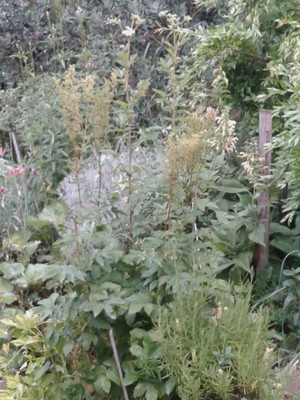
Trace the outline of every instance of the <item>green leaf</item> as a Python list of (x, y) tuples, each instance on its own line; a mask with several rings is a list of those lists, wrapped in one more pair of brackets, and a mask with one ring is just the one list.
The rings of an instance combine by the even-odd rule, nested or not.
[(109, 368), (106, 373), (107, 378), (112, 382), (115, 383), (115, 384), (120, 386), (120, 380), (119, 376), (115, 370), (116, 369), (113, 369)]
[(279, 84), (282, 89), (285, 90), (287, 89), (287, 85), (286, 82), (282, 81), (284, 80), (279, 80)]
[(24, 346), (26, 347), (32, 344), (37, 344), (42, 343), (42, 338), (37, 335), (32, 335), (28, 336), (24, 336), (17, 339), (12, 340), (11, 343), (12, 343), (16, 346)]
[(10, 304), (16, 301), (17, 301), (17, 296), (13, 293), (2, 293), (4, 294), (0, 294), (0, 302), (7, 304)]
[(46, 275), (46, 268), (49, 267), (45, 264), (29, 264), (26, 269), (25, 273), (25, 277), (26, 277), (28, 283), (33, 283), (44, 280)]
[(143, 309), (144, 305), (142, 302), (142, 304), (140, 303), (131, 303), (129, 307), (128, 314), (130, 315), (135, 314), (139, 312)]
[(140, 397), (144, 395), (147, 389), (146, 384), (141, 382), (137, 384), (134, 390), (134, 397)]
[(46, 226), (50, 226), (52, 223), (46, 220), (40, 220), (39, 218), (31, 217), (33, 216), (29, 216), (25, 218), (25, 221), (27, 225), (32, 227), (41, 229), (42, 228)]
[(244, 253), (239, 253), (235, 259), (234, 257), (234, 264), (235, 266), (240, 268), (250, 274), (251, 274), (251, 261), (253, 256), (252, 252), (242, 252)]
[(284, 309), (288, 307), (290, 303), (296, 300), (296, 297), (292, 294), (288, 294), (284, 301), (283, 308)]
[(104, 393), (102, 392), (109, 393), (111, 388), (111, 383), (109, 379), (104, 375), (100, 375), (94, 383), (94, 387), (96, 392), (99, 394)]
[(296, 282), (294, 279), (286, 279), (285, 281), (284, 279), (283, 285), (284, 287), (295, 288)]
[(50, 205), (45, 207), (39, 215), (39, 220), (46, 221), (49, 223), (51, 223), (57, 228), (65, 222), (67, 211), (66, 205), (61, 201), (57, 200), (58, 201), (53, 201)]
[(271, 239), (270, 245), (282, 251), (287, 254), (295, 250), (295, 244), (298, 242), (295, 239), (291, 240), (291, 237), (285, 236), (278, 234), (272, 241)]
[(37, 368), (36, 369), (34, 375), (35, 379), (40, 379), (49, 369), (51, 365), (49, 361), (46, 361), (44, 365), (40, 366)]
[(130, 331), (130, 334), (131, 338), (136, 339), (142, 339), (145, 335), (148, 332), (143, 329), (138, 328), (134, 328), (134, 329)]
[(15, 232), (10, 235), (8, 239), (8, 242), (10, 246), (16, 250), (20, 250), (24, 248), (29, 240), (30, 240), (31, 234), (28, 230), (23, 230), (21, 231)]
[(6, 383), (7, 388), (11, 390), (16, 390), (18, 386), (20, 383), (20, 379), (19, 374), (15, 374), (17, 375), (8, 375), (5, 377)]
[(241, 184), (238, 180), (234, 179), (222, 179), (218, 181), (218, 184), (215, 188), (220, 192), (229, 193), (236, 193), (247, 192), (248, 190), (248, 188)]
[(123, 257), (123, 261), (127, 264), (132, 266), (138, 264), (145, 259), (145, 255), (143, 252), (136, 250), (131, 250), (128, 254)]
[(111, 388), (111, 382), (106, 376), (102, 376), (100, 377), (101, 383), (101, 385), (105, 393), (109, 393)]
[(133, 345), (130, 347), (130, 351), (132, 354), (133, 355), (138, 358), (143, 358), (145, 356), (145, 352), (143, 348), (144, 347), (140, 347), (142, 346), (135, 344), (137, 345)]
[(20, 263), (12, 263), (4, 262), (0, 264), (0, 270), (3, 274), (5, 278), (10, 279), (14, 278), (20, 275), (25, 271), (25, 267)]
[[(51, 279), (55, 282), (61, 283), (65, 281), (74, 282), (79, 279), (80, 281), (84, 280), (84, 274), (73, 266), (69, 265), (43, 264), (39, 263), (37, 264), (29, 264), (25, 272), (25, 276), (28, 283), (34, 283), (40, 281), (46, 281)], [(16, 283), (18, 282), (16, 279)]]
[(101, 313), (104, 308), (104, 304), (99, 302), (95, 302), (91, 303), (91, 304), (94, 317), (96, 317)]
[(72, 340), (68, 340), (64, 345), (62, 351), (65, 356), (67, 356), (72, 350), (74, 346), (74, 341)]
[(136, 382), (139, 378), (139, 374), (133, 371), (131, 372), (130, 372), (125, 375), (124, 382), (125, 386), (131, 385), (132, 383)]
[(150, 316), (150, 315), (152, 312), (154, 308), (154, 304), (150, 303), (149, 303), (145, 305), (144, 306), (144, 310), (146, 313), (146, 314)]
[(130, 315), (135, 314), (139, 312), (143, 309), (143, 307), (150, 304), (151, 296), (146, 294), (147, 293), (137, 293), (139, 294), (134, 294), (128, 297), (127, 302), (128, 300), (129, 305), (129, 309), (128, 314)]
[(165, 384), (165, 390), (167, 395), (170, 395), (172, 391), (173, 391), (177, 383), (176, 379), (173, 377), (172, 377), (168, 379)]
[(158, 392), (156, 388), (153, 384), (147, 384), (146, 388), (146, 392), (145, 394), (146, 400), (157, 400), (158, 396)]
[(280, 233), (280, 234), (288, 236), (290, 235), (294, 235), (294, 231), (288, 227), (279, 223), (273, 222), (271, 222), (270, 225), (270, 235), (272, 234), (276, 234)]
[(0, 293), (2, 294), (10, 292), (13, 290), (13, 286), (10, 281), (1, 277), (0, 278)]
[(261, 245), (265, 245), (264, 236), (264, 231), (265, 233), (264, 227), (261, 226), (254, 231), (249, 234), (249, 239), (253, 242)]
[(92, 344), (95, 345), (98, 343), (99, 339), (97, 335), (94, 335), (90, 333), (86, 332), (79, 337), (79, 340), (82, 344), (82, 346), (84, 350), (88, 350), (89, 348)]

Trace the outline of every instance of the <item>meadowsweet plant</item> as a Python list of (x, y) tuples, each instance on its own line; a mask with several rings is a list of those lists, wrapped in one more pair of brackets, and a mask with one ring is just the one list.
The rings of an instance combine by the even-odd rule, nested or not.
[(235, 123), (228, 118), (228, 115), (224, 114), (218, 115), (218, 111), (212, 107), (208, 107), (204, 113), (196, 112), (187, 115), (186, 119), (186, 123), (181, 125), (182, 133), (177, 135), (170, 134), (166, 144), (166, 153), (169, 188), (169, 202), (167, 212), (167, 226), (170, 226), (171, 211), (171, 204), (176, 182), (185, 184), (186, 198), (186, 204), (192, 204), (198, 196), (201, 196), (201, 172), (202, 168), (210, 164), (214, 169), (214, 157), (218, 154), (222, 154), (229, 153), (235, 150), (236, 138), (234, 129)]
[(201, 169), (202, 165), (212, 157), (213, 152), (225, 153), (234, 151), (237, 139), (234, 132), (235, 122), (230, 120), (225, 114), (218, 115), (218, 111), (212, 107), (208, 107), (204, 113), (196, 112), (189, 114), (186, 118), (187, 123), (182, 125), (183, 133), (178, 135), (170, 135), (167, 144), (167, 157), (170, 174), (170, 180), (182, 173), (186, 172), (188, 174), (198, 169)]
[(110, 85), (108, 81), (100, 88), (96, 88), (93, 76), (89, 75), (84, 78), (80, 78), (76, 77), (74, 66), (70, 66), (65, 76), (61, 79), (55, 79), (56, 88), (60, 99), (62, 116), (65, 124), (66, 134), (71, 146), (73, 152), (74, 170), (78, 172), (82, 161), (88, 148), (97, 155), (101, 152), (103, 143), (107, 141), (107, 129), (109, 121), (109, 112), (112, 96)]
[(81, 78), (76, 77), (74, 66), (70, 66), (66, 74), (61, 80), (55, 79), (56, 88), (60, 99), (61, 107), (61, 112), (66, 129), (66, 133), (73, 155), (73, 163), (72, 170), (75, 171), (79, 203), (82, 207), (82, 191), (79, 179), (81, 164), (91, 154), (96, 161), (98, 168), (98, 186), (99, 198), (101, 191), (101, 179), (102, 175), (101, 168), (101, 153), (108, 145), (107, 137), (109, 120), (109, 113), (112, 97), (111, 83), (107, 80), (102, 87), (95, 87), (95, 81), (92, 75)]

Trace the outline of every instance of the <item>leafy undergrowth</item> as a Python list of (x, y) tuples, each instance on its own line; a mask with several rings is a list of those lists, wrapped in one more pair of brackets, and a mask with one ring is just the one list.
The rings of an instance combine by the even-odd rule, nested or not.
[[(153, 317), (154, 304), (150, 302), (143, 304), (142, 294), (133, 294), (123, 301), (114, 297), (109, 298), (107, 291), (117, 284), (103, 284), (93, 295), (98, 298), (97, 312), (94, 305), (93, 317), (87, 314), (89, 300), (79, 304), (79, 296), (74, 293), (64, 296), (52, 295), (46, 300), (41, 300), (37, 308), (24, 314), (17, 313), (15, 317), (1, 319), (3, 351), (2, 358), (2, 371), (8, 390), (1, 392), (5, 399), (59, 398), (64, 399), (90, 399), (119, 397), (118, 390), (121, 384), (116, 362), (111, 355), (114, 345), (109, 339), (108, 331), (112, 325), (117, 341), (117, 347), (123, 358), (122, 366), (125, 376), (123, 383), (134, 398), (159, 398), (206, 399), (283, 399), (283, 387), (271, 381), (270, 372), (276, 356), (276, 352), (270, 340), (267, 311), (261, 308), (256, 312), (250, 312), (250, 287), (235, 287), (233, 291), (223, 280), (214, 279), (208, 272), (203, 271), (201, 280), (194, 278), (178, 290), (172, 303), (157, 308), (157, 317)], [(101, 300), (106, 313), (116, 304), (124, 310), (124, 318), (120, 317), (113, 322), (114, 317), (104, 320), (99, 313)], [(147, 313), (155, 321), (151, 330), (145, 326)], [(140, 318), (133, 319), (143, 315), (144, 324)], [(70, 270), (66, 275), (73, 276)]]
[[(7, 389), (0, 392), (0, 397), (7, 400), (80, 400), (115, 399), (250, 400), (280, 399), (285, 395), (279, 372), (275, 382), (270, 378), (272, 366), (297, 361), (300, 333), (298, 252), (300, 232), (298, 213), (299, 199), (299, 56), (295, 49), (299, 47), (299, 16), (293, 1), (251, 2), (247, 0), (173, 1), (56, 1), (5, 1), (0, 4), (3, 44), (0, 59), (8, 55), (10, 61), (1, 64), (0, 119), (0, 221), (1, 243), (0, 265), (1, 347), (0, 370)], [(256, 149), (257, 111), (262, 106), (276, 109), (273, 127), (275, 148), (273, 174), (263, 177)], [(271, 187), (270, 264), (257, 279), (255, 288), (245, 282), (253, 282), (253, 256), (257, 244), (264, 245), (264, 232), (258, 221), (257, 192)]]

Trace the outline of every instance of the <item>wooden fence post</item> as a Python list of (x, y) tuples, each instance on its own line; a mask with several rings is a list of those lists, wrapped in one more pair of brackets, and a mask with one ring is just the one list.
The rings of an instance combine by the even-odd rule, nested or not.
[[(255, 262), (256, 274), (269, 263), (269, 235), (270, 213), (270, 191), (268, 187), (265, 187), (259, 194), (257, 199), (258, 213), (258, 225), (264, 229), (264, 245), (257, 244), (255, 254)], [(265, 148), (267, 144), (271, 144), (272, 136), (272, 115), (271, 110), (261, 110), (259, 114), (259, 130), (258, 151), (262, 173), (262, 175), (269, 175), (271, 166), (271, 151)]]

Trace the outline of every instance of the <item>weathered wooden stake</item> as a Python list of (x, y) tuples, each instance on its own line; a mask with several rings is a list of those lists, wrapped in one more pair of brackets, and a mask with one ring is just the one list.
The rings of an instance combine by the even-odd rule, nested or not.
[[(264, 229), (264, 245), (259, 244), (256, 246), (255, 259), (256, 274), (269, 263), (269, 234), (270, 212), (270, 191), (268, 187), (265, 187), (259, 194), (257, 202), (258, 208), (258, 225)], [(271, 166), (271, 150), (266, 149), (266, 145), (271, 143), (272, 137), (272, 115), (271, 110), (261, 110), (259, 114), (259, 131), (258, 152), (263, 175), (269, 175)]]

